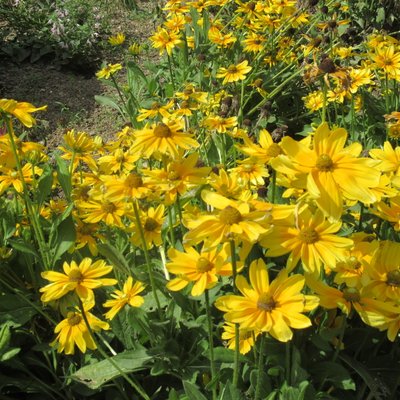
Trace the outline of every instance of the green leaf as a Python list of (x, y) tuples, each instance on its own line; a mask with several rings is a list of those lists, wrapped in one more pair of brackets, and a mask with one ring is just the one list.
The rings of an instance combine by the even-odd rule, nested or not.
[(124, 116), (124, 113), (120, 106), (112, 99), (111, 98), (107, 96), (95, 95), (95, 99), (99, 104), (110, 107), (117, 110), (120, 114)]
[(8, 346), (11, 338), (11, 334), (10, 325), (9, 323), (6, 323), (2, 325), (0, 331), (0, 354), (3, 353)]
[(139, 76), (146, 85), (148, 84), (147, 78), (140, 67), (134, 62), (132, 61), (130, 61), (126, 64), (129, 71), (130, 72), (132, 72), (135, 76)]
[(56, 165), (57, 174), (57, 178), (62, 188), (67, 199), (68, 200), (70, 200), (70, 198), (72, 190), (71, 178), (67, 165), (63, 159), (58, 155), (55, 156), (57, 167)]
[(244, 399), (240, 391), (228, 380), (224, 387), (223, 388), (220, 395), (219, 400), (240, 400)]
[(19, 353), (22, 350), (19, 348), (11, 348), (3, 354), (1, 355), (0, 360), (2, 362), (9, 360)]
[(184, 389), (186, 394), (190, 400), (207, 400), (207, 399), (200, 391), (195, 385), (188, 381), (183, 381), (183, 383)]
[(346, 390), (356, 390), (355, 384), (350, 375), (348, 371), (341, 365), (337, 363), (329, 361), (324, 361), (315, 364), (311, 369), (313, 375), (316, 380), (321, 382), (325, 381), (330, 382), (338, 388)]
[(37, 201), (39, 206), (43, 204), (43, 203), (49, 195), (51, 191), (53, 182), (53, 172), (52, 168), (48, 165), (46, 165), (42, 174), (38, 182), (38, 196)]
[(84, 367), (80, 369), (72, 375), (72, 378), (77, 381), (82, 383), (92, 389), (98, 389), (105, 383), (114, 378), (121, 376), (120, 370), (126, 373), (142, 370), (147, 368), (145, 364), (153, 358), (145, 349), (140, 349), (136, 350), (132, 350), (126, 351), (117, 355)]
[(52, 265), (67, 251), (68, 251), (75, 242), (76, 236), (75, 226), (71, 215), (60, 223), (57, 228), (56, 242), (54, 248), (55, 248), (54, 255), (52, 261)]
[(28, 302), (15, 295), (11, 294), (2, 294), (0, 297), (0, 323), (9, 322), (10, 326), (18, 327), (23, 325), (29, 321), (37, 312), (34, 308), (30, 306)]
[(97, 245), (99, 253), (107, 259), (114, 267), (122, 272), (127, 274), (131, 274), (130, 268), (125, 258), (115, 247), (110, 244), (106, 243), (101, 243)]
[(26, 253), (30, 254), (39, 259), (40, 258), (34, 246), (20, 239), (9, 239), (9, 244), (15, 249), (22, 252), (22, 253)]

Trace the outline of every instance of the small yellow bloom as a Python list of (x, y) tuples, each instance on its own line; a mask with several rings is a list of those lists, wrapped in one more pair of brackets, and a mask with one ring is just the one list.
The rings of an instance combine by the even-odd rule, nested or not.
[(221, 67), (218, 71), (216, 77), (219, 78), (224, 78), (223, 83), (224, 84), (235, 82), (246, 79), (246, 74), (251, 71), (252, 67), (248, 65), (248, 61), (244, 59), (244, 61), (236, 65), (232, 64), (227, 68)]
[(123, 44), (125, 41), (126, 37), (123, 33), (119, 33), (110, 37), (109, 37), (108, 41), (111, 45), (116, 46)]
[(53, 271), (48, 271), (42, 272), (41, 276), (45, 279), (52, 282), (39, 290), (44, 294), (40, 297), (42, 302), (49, 302), (60, 298), (71, 291), (75, 291), (81, 299), (91, 300), (94, 296), (93, 289), (103, 286), (113, 285), (117, 282), (115, 279), (99, 278), (104, 275), (108, 274), (112, 270), (112, 266), (106, 265), (105, 261), (101, 260), (92, 263), (92, 259), (88, 258), (84, 258), (79, 265), (74, 260), (70, 263), (64, 262), (63, 267), (64, 273)]
[(18, 102), (14, 100), (4, 99), (0, 99), (0, 112), (2, 112), (13, 115), (15, 117), (24, 125), (29, 128), (33, 126), (36, 122), (36, 121), (30, 114), (37, 111), (46, 110), (48, 105), (36, 108), (31, 104), (27, 102)]
[(122, 65), (118, 63), (116, 64), (109, 64), (96, 73), (97, 78), (100, 79), (108, 79), (117, 72), (117, 71), (122, 69)]
[(128, 277), (128, 278), (124, 284), (122, 290), (115, 290), (111, 295), (112, 299), (106, 301), (103, 305), (105, 307), (110, 307), (110, 309), (105, 315), (106, 319), (112, 320), (121, 309), (127, 304), (133, 307), (140, 307), (144, 302), (143, 297), (138, 295), (140, 293), (145, 289), (144, 285), (140, 282), (137, 281), (135, 282), (132, 277)]
[(150, 37), (154, 47), (159, 49), (161, 55), (165, 50), (169, 56), (170, 56), (174, 47), (182, 42), (179, 38), (179, 32), (173, 31), (169, 31), (163, 28), (159, 27), (157, 31), (154, 35)]
[[(73, 355), (75, 351), (75, 344), (79, 348), (81, 352), (85, 353), (87, 348), (92, 350), (96, 349), (96, 345), (80, 311), (68, 312), (67, 317), (57, 325), (55, 329), (55, 333), (58, 334), (55, 340), (51, 344), (52, 346), (56, 346), (59, 353), (64, 351), (68, 355)], [(85, 315), (92, 331), (109, 330), (109, 324), (99, 319), (89, 312), (85, 306)]]

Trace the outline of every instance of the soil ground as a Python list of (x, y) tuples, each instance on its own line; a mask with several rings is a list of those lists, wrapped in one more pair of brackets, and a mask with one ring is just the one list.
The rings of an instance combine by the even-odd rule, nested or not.
[[(65, 68), (61, 69), (57, 66), (40, 62), (32, 64), (27, 62), (19, 64), (5, 58), (0, 58), (0, 98), (7, 98), (29, 102), (37, 106), (48, 105), (47, 111), (35, 114), (38, 124), (28, 132), (29, 139), (39, 141), (45, 144), (50, 148), (54, 148), (60, 144), (63, 136), (67, 130), (85, 131), (93, 135), (100, 135), (105, 138), (111, 137), (118, 132), (125, 122), (116, 111), (95, 102), (95, 95), (107, 95), (116, 97), (115, 90), (98, 80), (94, 74), (88, 76)], [(155, 12), (155, 1), (137, 1), (140, 12), (132, 12), (120, 5), (113, 10), (110, 19), (112, 34), (123, 32), (126, 36), (126, 43), (136, 42), (140, 44), (145, 44), (155, 28), (157, 18)], [(122, 53), (116, 49), (103, 56), (104, 62), (122, 62)], [(143, 65), (149, 59), (158, 57), (156, 51), (151, 50), (138, 62)]]

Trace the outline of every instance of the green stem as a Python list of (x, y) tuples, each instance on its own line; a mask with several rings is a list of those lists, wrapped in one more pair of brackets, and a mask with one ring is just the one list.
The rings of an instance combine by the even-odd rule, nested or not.
[(160, 302), (157, 294), (156, 287), (153, 274), (153, 271), (150, 259), (143, 228), (140, 219), (139, 211), (136, 199), (131, 203), (133, 203), (133, 207), (135, 216), (135, 220), (137, 228), (139, 232), (143, 248), (150, 281), (151, 286), (153, 295), (156, 302), (159, 315), (160, 319), (162, 319), (162, 314)]
[(291, 347), (290, 342), (286, 342), (285, 345), (285, 369), (286, 381), (289, 386), (291, 386)]
[(168, 53), (167, 56), (169, 69), (171, 80), (172, 86), (175, 93), (176, 87), (175, 82), (172, 69), (171, 57)]
[[(235, 346), (234, 363), (233, 380), (233, 384), (236, 388), (238, 384), (239, 370), (240, 367), (239, 362), (239, 345), (240, 339), (239, 328), (239, 324), (235, 323)], [(237, 267), (236, 256), (235, 246), (235, 242), (232, 238), (230, 241), (231, 255), (232, 270), (233, 278), (233, 290), (235, 294), (239, 292), (236, 286)]]
[(276, 190), (276, 172), (277, 171), (273, 170), (272, 175), (272, 180), (271, 197), (271, 203), (274, 204), (275, 204)]
[(110, 76), (113, 83), (117, 91), (121, 101), (125, 109), (126, 113), (128, 113), (128, 110), (126, 102), (124, 98), (117, 82), (113, 75), (111, 74)]
[(264, 362), (264, 349), (265, 333), (262, 333), (261, 335), (259, 347), (258, 369), (257, 374), (257, 381), (255, 395), (254, 400), (259, 400), (261, 397), (261, 385), (263, 372)]
[(207, 318), (208, 326), (209, 345), (210, 359), (211, 376), (213, 384), (212, 391), (212, 399), (215, 400), (217, 399), (217, 394), (215, 378), (216, 376), (216, 371), (214, 359), (214, 352), (213, 331), (212, 318), (211, 314), (210, 305), (209, 292), (207, 288), (205, 291), (205, 302)]
[(88, 321), (84, 307), (82, 302), (79, 297), (79, 304), (81, 313), (84, 321), (89, 333), (97, 348), (99, 352), (106, 360), (110, 362), (110, 363), (128, 383), (139, 393), (142, 398), (146, 400), (150, 400), (150, 398), (139, 384), (134, 379), (129, 377), (119, 366), (99, 345), (91, 327)]

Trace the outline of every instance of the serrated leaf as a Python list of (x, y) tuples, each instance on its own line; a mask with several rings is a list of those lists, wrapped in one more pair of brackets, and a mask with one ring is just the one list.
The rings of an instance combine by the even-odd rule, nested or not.
[(54, 255), (52, 259), (52, 264), (54, 264), (64, 253), (68, 251), (75, 242), (76, 236), (75, 226), (71, 215), (63, 221), (57, 226), (56, 242), (54, 245), (55, 250), (54, 251)]
[(39, 259), (40, 258), (34, 246), (22, 240), (19, 240), (9, 239), (9, 244), (15, 249), (24, 253), (26, 253), (30, 254)]
[(188, 381), (183, 381), (183, 383), (184, 389), (186, 394), (190, 400), (207, 400), (207, 399), (200, 391), (195, 385)]
[(147, 368), (146, 363), (153, 358), (145, 349), (140, 349), (136, 350), (132, 350), (126, 351), (117, 355), (93, 364), (85, 366), (72, 375), (73, 379), (87, 386), (92, 389), (98, 389), (105, 383), (121, 375), (120, 370), (126, 373), (142, 370)]
[(49, 195), (51, 191), (53, 182), (53, 171), (49, 165), (46, 165), (42, 174), (38, 182), (38, 195), (37, 200), (39, 207), (44, 202)]
[(224, 387), (223, 387), (219, 400), (242, 400), (243, 396), (239, 390), (228, 380)]
[(67, 199), (68, 200), (70, 200), (70, 198), (72, 190), (71, 178), (67, 165), (63, 159), (58, 155), (55, 156), (56, 162), (57, 178), (62, 188)]
[(116, 110), (122, 115), (124, 115), (124, 113), (120, 106), (112, 99), (111, 98), (107, 96), (95, 95), (95, 99), (99, 104), (110, 107)]
[(125, 258), (115, 247), (110, 244), (106, 243), (101, 243), (97, 245), (99, 253), (103, 256), (117, 269), (126, 274), (131, 274), (129, 266)]

